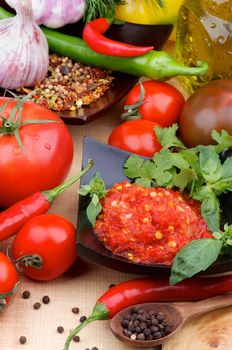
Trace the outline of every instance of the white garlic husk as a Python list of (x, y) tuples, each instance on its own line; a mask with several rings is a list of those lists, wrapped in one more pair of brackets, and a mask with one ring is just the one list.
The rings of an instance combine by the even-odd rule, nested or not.
[[(31, 0), (32, 4), (34, 18), (39, 25), (42, 24), (50, 28), (58, 28), (62, 27), (67, 24), (75, 23), (83, 17), (85, 9), (86, 4), (86, 0)], [(15, 0), (4, 0), (12, 7), (14, 7)]]
[(48, 44), (45, 36), (36, 22), (33, 17), (31, 4), (31, 0), (18, 0), (14, 2), (14, 8), (16, 12), (16, 16), (6, 19), (0, 20), (0, 87), (7, 89), (16, 89), (23, 86), (32, 86), (44, 79), (47, 73), (49, 64), (49, 53)]

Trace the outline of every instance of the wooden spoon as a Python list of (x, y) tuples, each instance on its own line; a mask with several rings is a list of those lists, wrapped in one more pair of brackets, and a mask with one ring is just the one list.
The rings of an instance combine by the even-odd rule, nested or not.
[(162, 344), (170, 339), (178, 331), (182, 328), (187, 321), (205, 313), (209, 311), (215, 310), (224, 307), (228, 306), (232, 306), (232, 293), (206, 299), (198, 302), (174, 303), (147, 303), (135, 305), (142, 308), (147, 312), (154, 310), (153, 311), (161, 313), (165, 315), (165, 318), (172, 327), (172, 332), (169, 334), (159, 339), (143, 341), (139, 340), (134, 340), (125, 336), (123, 333), (123, 328), (121, 322), (124, 318), (124, 316), (130, 314), (131, 307), (126, 308), (119, 312), (111, 319), (110, 323), (110, 327), (115, 336), (120, 340), (134, 347), (153, 347), (157, 345)]

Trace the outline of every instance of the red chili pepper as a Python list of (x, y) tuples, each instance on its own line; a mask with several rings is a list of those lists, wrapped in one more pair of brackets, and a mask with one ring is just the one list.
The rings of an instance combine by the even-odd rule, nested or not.
[(136, 46), (112, 40), (106, 37), (102, 34), (106, 32), (110, 25), (111, 20), (106, 18), (100, 18), (93, 20), (86, 24), (83, 31), (83, 39), (88, 46), (93, 50), (101, 54), (113, 56), (132, 57), (142, 55), (150, 51), (155, 48), (152, 46)]
[(86, 168), (82, 170), (79, 174), (60, 185), (51, 190), (45, 191), (37, 192), (14, 204), (10, 207), (4, 211), (0, 212), (0, 242), (10, 237), (16, 233), (22, 226), (32, 218), (43, 213), (47, 212), (51, 205), (54, 199), (64, 191), (75, 182), (82, 176), (92, 167), (93, 163), (94, 162), (90, 161)]
[(123, 282), (111, 288), (98, 299), (90, 316), (83, 322), (70, 332), (65, 344), (64, 350), (68, 350), (72, 338), (83, 328), (88, 324), (96, 320), (105, 320), (113, 317), (117, 313), (123, 309), (130, 306), (142, 303), (153, 302), (190, 301), (202, 300), (205, 299), (232, 291), (232, 276), (223, 276), (221, 277), (197, 277), (185, 280), (175, 285), (169, 285), (169, 281), (168, 277), (165, 277), (157, 279), (144, 278), (140, 279), (135, 279)]

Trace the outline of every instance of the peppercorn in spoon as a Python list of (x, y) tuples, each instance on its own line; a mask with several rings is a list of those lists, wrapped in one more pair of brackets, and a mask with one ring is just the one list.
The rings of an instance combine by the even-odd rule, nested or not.
[(147, 303), (135, 305), (134, 307), (129, 307), (122, 310), (113, 317), (110, 322), (110, 327), (114, 335), (120, 340), (134, 347), (153, 347), (157, 345), (162, 344), (172, 338), (173, 335), (183, 327), (186, 322), (209, 311), (232, 305), (232, 293), (214, 297), (197, 302), (173, 303)]

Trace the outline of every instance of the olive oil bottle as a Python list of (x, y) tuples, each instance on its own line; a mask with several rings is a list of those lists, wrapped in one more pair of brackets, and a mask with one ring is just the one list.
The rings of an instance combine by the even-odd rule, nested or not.
[(207, 62), (209, 66), (208, 72), (204, 76), (180, 77), (180, 81), (189, 92), (193, 93), (196, 89), (214, 79), (232, 79), (232, 0), (184, 0), (179, 12), (177, 24), (176, 49), (176, 57), (179, 62), (188, 65), (195, 65), (198, 60), (203, 60)]

